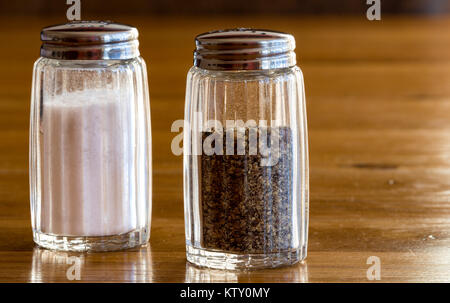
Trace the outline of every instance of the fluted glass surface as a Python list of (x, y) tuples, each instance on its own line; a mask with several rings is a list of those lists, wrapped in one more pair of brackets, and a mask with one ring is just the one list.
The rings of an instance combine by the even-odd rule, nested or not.
[(113, 250), (131, 247), (147, 242), (149, 237), (151, 209), (151, 146), (149, 101), (145, 63), (142, 58), (126, 60), (60, 60), (41, 58), (35, 64), (34, 69), (31, 108), (30, 137), (30, 189), (32, 228), (35, 242), (44, 247), (55, 249), (80, 251)]

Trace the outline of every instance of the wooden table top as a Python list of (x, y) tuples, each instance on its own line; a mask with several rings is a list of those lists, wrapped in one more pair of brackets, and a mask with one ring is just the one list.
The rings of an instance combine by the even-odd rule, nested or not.
[[(199, 17), (147, 18), (122, 17), (114, 20), (137, 26), (140, 31), (141, 52), (148, 65), (151, 100), (153, 143), (153, 216), (150, 244), (146, 247), (120, 252), (83, 254), (59, 253), (37, 248), (33, 243), (30, 226), (28, 174), (28, 143), (29, 105), (33, 62), (37, 59), (40, 45), (39, 32), (43, 26), (66, 21), (62, 19), (1, 18), (0, 85), (0, 282), (66, 282), (67, 257), (78, 256), (81, 261), (81, 281), (196, 282), (366, 282), (367, 260), (370, 256), (379, 256), (381, 263), (381, 282), (450, 282), (450, 18), (425, 19), (384, 17), (380, 22), (369, 22), (364, 17), (341, 18), (292, 16), (285, 18), (251, 18)], [(185, 258), (183, 213), (182, 158), (171, 153), (170, 143), (175, 134), (170, 132), (172, 121), (183, 118), (186, 73), (192, 63), (193, 39), (196, 34), (210, 30), (238, 26), (276, 29), (293, 33), (296, 39), (299, 64), (305, 74), (310, 146), (310, 222), (308, 258), (304, 263), (279, 269), (244, 272), (237, 272), (201, 269), (188, 264)]]

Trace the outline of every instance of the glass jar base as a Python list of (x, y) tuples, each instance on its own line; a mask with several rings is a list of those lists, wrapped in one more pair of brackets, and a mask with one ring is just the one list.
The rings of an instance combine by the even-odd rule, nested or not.
[(35, 243), (44, 248), (55, 250), (63, 251), (92, 252), (113, 251), (126, 249), (138, 246), (147, 243), (149, 238), (149, 231), (146, 227), (141, 229), (136, 229), (124, 234), (109, 236), (60, 236), (33, 231), (33, 238)]
[(303, 260), (306, 258), (306, 247), (281, 252), (265, 254), (238, 254), (219, 252), (211, 250), (195, 248), (189, 245), (186, 245), (186, 253), (188, 261), (198, 266), (216, 269), (236, 270), (243, 269), (255, 269), (272, 268), (291, 265)]

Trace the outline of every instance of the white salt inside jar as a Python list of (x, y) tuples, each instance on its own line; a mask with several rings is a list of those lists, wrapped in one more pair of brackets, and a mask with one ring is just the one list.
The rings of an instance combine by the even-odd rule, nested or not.
[(41, 128), (42, 160), (42, 189), (41, 222), (42, 233), (73, 236), (105, 236), (126, 233), (136, 228), (136, 204), (132, 203), (135, 183), (132, 176), (135, 164), (133, 149), (135, 138), (133, 115), (133, 103), (125, 93), (105, 89), (101, 90), (88, 89), (54, 96), (48, 96), (44, 102)]

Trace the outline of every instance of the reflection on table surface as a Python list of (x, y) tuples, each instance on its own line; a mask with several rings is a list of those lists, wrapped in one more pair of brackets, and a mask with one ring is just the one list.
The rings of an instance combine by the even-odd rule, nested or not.
[(96, 282), (100, 281), (117, 282), (153, 282), (153, 273), (152, 258), (150, 245), (131, 250), (115, 252), (95, 253), (83, 253), (54, 251), (41, 248), (35, 247), (33, 251), (29, 281), (32, 282), (50, 282), (54, 281), (81, 282)]
[[(243, 271), (236, 271), (218, 270), (199, 267), (188, 262), (186, 264), (186, 273), (185, 282), (190, 283), (224, 282), (226, 283), (249, 282), (299, 282), (301, 283), (308, 282), (308, 269), (307, 262), (305, 261), (291, 266), (274, 269), (255, 270)], [(271, 272), (276, 271), (277, 274), (272, 277)]]

